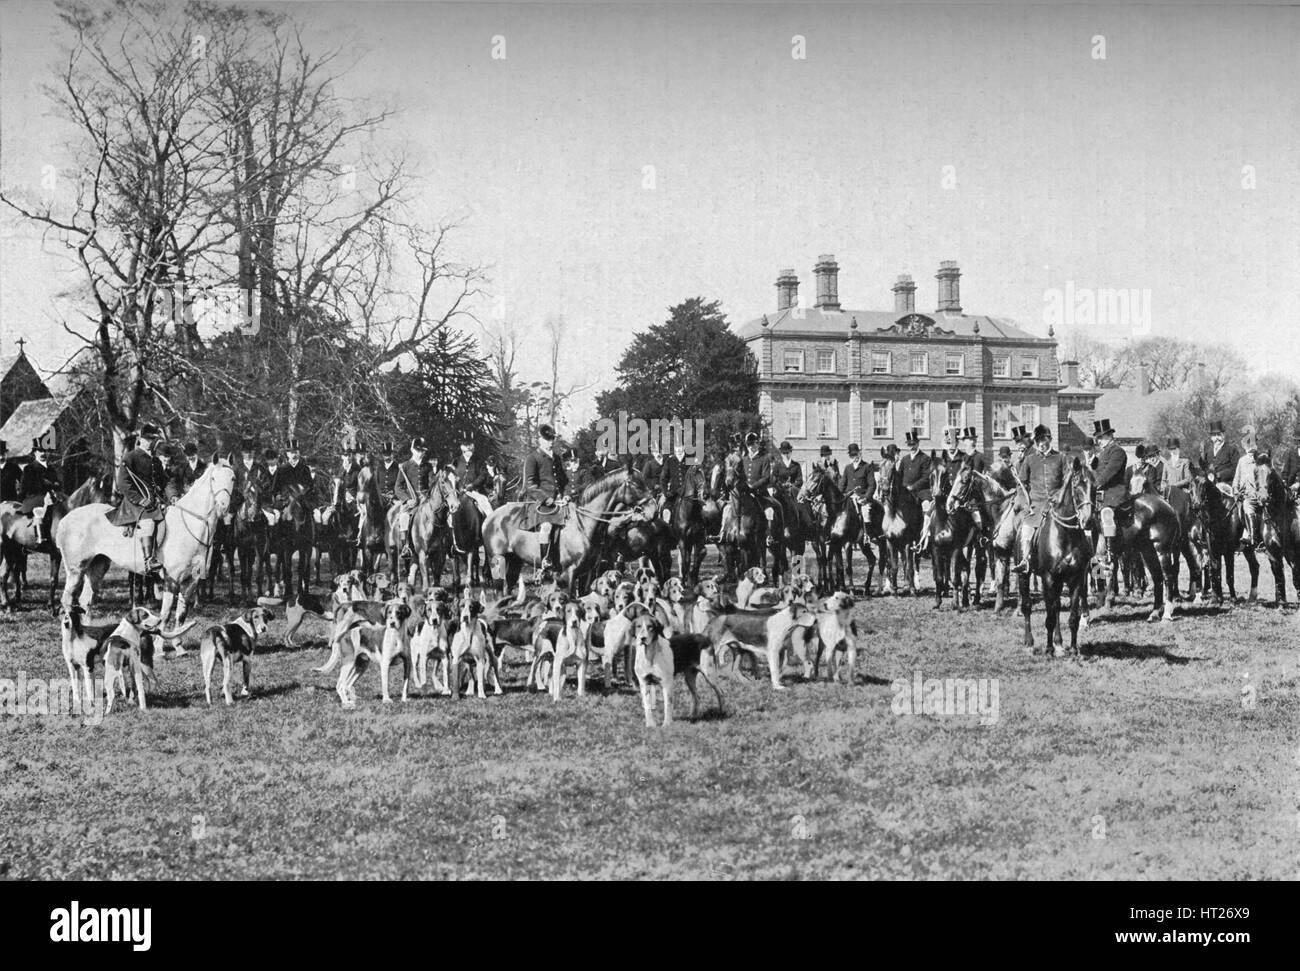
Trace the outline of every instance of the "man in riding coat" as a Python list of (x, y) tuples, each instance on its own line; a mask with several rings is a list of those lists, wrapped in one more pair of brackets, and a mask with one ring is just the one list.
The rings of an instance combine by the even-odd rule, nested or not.
[(44, 521), (47, 510), (47, 499), (52, 493), (57, 499), (62, 493), (62, 484), (56, 472), (47, 465), (48, 454), (40, 440), (33, 441), (32, 458), (22, 471), (19, 486), (19, 494), (23, 512), (32, 516), (37, 545), (43, 542)]
[(1102, 525), (1101, 538), (1097, 553), (1100, 560), (1105, 561), (1109, 554), (1109, 540), (1116, 535), (1117, 512), (1129, 497), (1129, 486), (1127, 474), (1128, 457), (1124, 450), (1114, 439), (1114, 432), (1108, 417), (1094, 421), (1094, 437), (1099, 445), (1096, 468), (1094, 472)]
[(1247, 526), (1247, 535), (1242, 539), (1252, 548), (1260, 548), (1262, 544), (1262, 512), (1266, 496), (1257, 472), (1257, 459), (1258, 447), (1253, 426), (1245, 426), (1241, 443), (1241, 454), (1232, 481), (1232, 492), (1241, 498), (1244, 504)]
[(1030, 569), (1035, 538), (1045, 516), (1048, 512), (1051, 499), (1064, 483), (1066, 465), (1064, 457), (1052, 447), (1052, 435), (1047, 427), (1041, 424), (1035, 427), (1033, 435), (1034, 448), (1027, 456), (1022, 466), (1025, 474), (1023, 481), (1028, 492), (1030, 507), (1020, 526), (1020, 559), (1013, 569), (1018, 573)]
[(396, 459), (394, 446), (392, 442), (384, 442), (381, 451), (381, 460), (376, 472), (381, 499), (385, 508), (389, 508), (395, 500), (397, 483), (401, 467)]
[(17, 461), (8, 457), (6, 441), (0, 440), (0, 502), (20, 502), (20, 486), (22, 470)]
[(269, 470), (271, 475), (270, 494), (278, 507), (283, 508), (292, 487), (297, 487), (299, 494), (298, 500), (301, 506), (309, 512), (313, 509), (315, 482), (308, 464), (302, 460), (297, 439), (289, 438), (285, 446), (285, 462)]
[(1171, 437), (1166, 440), (1167, 454), (1163, 461), (1162, 494), (1166, 501), (1170, 496), (1171, 490), (1176, 487), (1185, 491), (1190, 488), (1192, 477), (1191, 465), (1188, 459), (1181, 456), (1180, 443), (1179, 438)]
[[(568, 500), (565, 495), (567, 476), (563, 466), (554, 454), (555, 430), (549, 425), (543, 424), (539, 430), (539, 444), (526, 458), (523, 477), (523, 499), (539, 504), (539, 512), (545, 514), (568, 505)], [(538, 533), (540, 549), (539, 566), (549, 563), (555, 576), (560, 574), (559, 542), (552, 542), (552, 524), (548, 522), (539, 523)]]
[(796, 494), (803, 485), (803, 479), (802, 471), (799, 463), (792, 459), (792, 444), (788, 441), (783, 441), (779, 447), (779, 456), (774, 465), (773, 475), (778, 486), (792, 494)]
[(918, 433), (913, 430), (906, 433), (905, 440), (909, 450), (897, 463), (903, 486), (921, 505), (924, 515), (919, 549), (924, 550), (929, 543), (932, 502), (930, 483), (931, 461), (929, 455), (920, 450)]
[(665, 498), (665, 504), (670, 506), (683, 497), (698, 495), (698, 481), (699, 467), (688, 460), (684, 445), (678, 437), (674, 436), (671, 453), (663, 463), (659, 483)]
[(586, 488), (591, 482), (589, 474), (586, 470), (581, 469), (581, 463), (576, 450), (569, 450), (563, 455), (562, 464), (566, 474), (567, 482), (563, 495), (569, 502), (574, 503), (578, 502)]
[(1010, 434), (1015, 447), (1012, 462), (1012, 467), (1020, 481), (1025, 482), (1024, 477), (1021, 473), (1022, 467), (1030, 452), (1033, 442), (1032, 436), (1024, 425), (1017, 425), (1011, 429)]
[(230, 508), (224, 517), (227, 525), (232, 522), (234, 513), (243, 506), (251, 486), (258, 494), (260, 507), (269, 491), (270, 477), (265, 467), (258, 459), (255, 440), (245, 435), (240, 442), (240, 459), (234, 466), (234, 478)]
[(777, 499), (777, 486), (774, 465), (771, 455), (763, 450), (758, 434), (751, 432), (745, 436), (746, 453), (741, 457), (740, 474), (752, 493), (764, 509), (764, 515), (768, 522), (774, 522), (778, 511), (783, 511), (783, 507)]
[(841, 473), (838, 462), (834, 459), (831, 447), (824, 444), (819, 448), (819, 458), (817, 464), (827, 476), (837, 483), (840, 481)]
[(359, 487), (359, 479), (364, 452), (360, 442), (351, 445), (344, 443), (341, 449), (341, 460), (340, 477), (344, 503), (349, 506), (355, 506)]
[(622, 466), (617, 458), (611, 454), (598, 438), (595, 448), (595, 460), (591, 468), (591, 479), (596, 481), (611, 473), (619, 470)]
[(962, 458), (962, 453), (958, 439), (959, 429), (954, 427), (946, 427), (943, 433), (944, 449), (940, 457), (946, 466), (956, 465)]
[(1279, 443), (1273, 451), (1272, 459), (1274, 468), (1278, 475), (1284, 487), (1294, 496), (1300, 489), (1300, 449), (1294, 444)]
[(161, 431), (156, 426), (146, 423), (139, 431), (135, 447), (124, 456), (117, 474), (117, 489), (122, 497), (119, 507), (109, 518), (114, 525), (135, 529), (141, 539), (144, 562), (143, 572), (147, 574), (159, 570), (161, 566), (156, 558), (156, 524), (165, 518), (164, 496), (168, 480), (162, 465), (153, 452)]
[(1208, 481), (1215, 484), (1225, 495), (1231, 495), (1231, 486), (1241, 454), (1237, 446), (1226, 442), (1223, 424), (1217, 420), (1209, 423), (1209, 442), (1203, 445), (1199, 460), (1199, 466), (1202, 473), (1206, 475)]
[(851, 442), (847, 448), (848, 458), (838, 484), (844, 495), (852, 499), (858, 507), (861, 520), (865, 522), (868, 514), (862, 508), (872, 501), (876, 488), (876, 471), (874, 465), (861, 457), (859, 444)]
[(642, 458), (637, 468), (647, 486), (653, 489), (658, 489), (661, 480), (664, 458), (658, 441), (652, 441), (649, 448), (649, 455)]
[(475, 445), (472, 439), (466, 438), (460, 445), (460, 453), (453, 470), (453, 482), (456, 487), (465, 491), (476, 504), (485, 518), (493, 511), (487, 494), (492, 487), (492, 478), (483, 462), (475, 457)]
[(411, 442), (409, 459), (400, 465), (394, 488), (394, 499), (399, 504), (398, 525), (404, 538), (403, 555), (410, 555), (410, 528), (414, 510), (429, 494), (431, 470), (426, 460), (428, 446), (422, 436), (417, 436)]
[(177, 498), (182, 497), (206, 471), (208, 464), (199, 458), (197, 445), (193, 442), (187, 442), (184, 446), (181, 458), (173, 465), (171, 471), (172, 491)]
[[(974, 426), (967, 426), (961, 432), (958, 438), (960, 453), (959, 463), (970, 468), (979, 475), (986, 475), (986, 463), (983, 453), (977, 449), (978, 433)], [(977, 529), (985, 535), (992, 524), (992, 517), (986, 501), (982, 482), (976, 482), (970, 503)]]

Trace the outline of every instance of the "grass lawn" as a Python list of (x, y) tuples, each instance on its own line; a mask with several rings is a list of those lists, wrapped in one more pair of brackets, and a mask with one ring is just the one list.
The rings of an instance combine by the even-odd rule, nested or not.
[[(1020, 649), (1019, 615), (938, 610), (924, 597), (860, 601), (854, 612), (864, 630), (854, 686), (803, 682), (792, 669), (780, 694), (763, 682), (722, 681), (727, 715), (689, 723), (685, 687), (676, 686), (677, 723), (665, 730), (643, 728), (639, 696), (629, 691), (576, 699), (572, 685), (561, 703), (514, 688), (486, 701), (416, 696), (406, 704), (381, 705), (374, 668), (358, 684), (359, 710), (341, 711), (331, 677), (310, 671), (324, 660), (324, 623), (308, 620), (308, 646), (279, 648), (280, 620), (255, 664), (253, 697), (206, 707), (197, 652), (157, 662), (160, 685), (147, 712), (121, 706), (96, 727), (70, 717), (0, 716), (0, 875), (12, 878), (572, 878), (1296, 878), (1300, 873), (1300, 688), (1296, 614), (1259, 606), (1182, 612), (1173, 624), (1145, 623), (1149, 605), (1123, 604), (1084, 631), (1082, 661), (1033, 658)], [(65, 678), (57, 624), (42, 610), (0, 618), (0, 678)], [(920, 677), (985, 679), (997, 689), (997, 717), (899, 713), (893, 681), (911, 683)], [(120, 607), (120, 585), (94, 620)], [(228, 612), (220, 603), (202, 612), (212, 619)], [(1272, 596), (1266, 569), (1260, 595)]]

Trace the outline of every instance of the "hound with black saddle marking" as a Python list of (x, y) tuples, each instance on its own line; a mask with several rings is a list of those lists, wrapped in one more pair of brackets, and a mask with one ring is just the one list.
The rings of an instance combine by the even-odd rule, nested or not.
[(237, 662), (241, 664), (243, 680), (240, 697), (250, 696), (252, 658), (259, 640), (266, 634), (271, 614), (266, 608), (260, 606), (243, 611), (235, 620), (211, 626), (204, 633), (200, 642), (200, 656), (205, 688), (205, 696), (208, 706), (212, 704), (210, 685), (212, 672), (219, 656), (223, 665), (223, 696), (227, 706), (233, 703), (231, 688), (233, 664)]
[(392, 601), (381, 605), (384, 620), (379, 624), (355, 614), (351, 623), (333, 636), (331, 659), (321, 668), (313, 669), (321, 673), (328, 673), (338, 662), (341, 666), (336, 689), (345, 710), (356, 707), (355, 684), (368, 662), (377, 661), (380, 667), (383, 702), (390, 703), (389, 686), (389, 669), (394, 662), (400, 660), (403, 666), (402, 702), (407, 700), (412, 667), (408, 623), (412, 611), (404, 602)]
[(692, 699), (691, 720), (697, 719), (700, 708), (696, 677), (701, 675), (715, 692), (720, 712), (724, 711), (723, 697), (705, 668), (710, 668), (712, 649), (707, 635), (683, 634), (666, 637), (661, 623), (654, 616), (644, 615), (636, 620), (633, 635), (635, 647), (635, 670), (640, 686), (646, 727), (655, 727), (653, 712), (653, 691), (656, 686), (661, 690), (664, 714), (663, 726), (672, 723), (671, 690), (675, 674), (683, 674)]
[(746, 610), (728, 606), (710, 621), (706, 633), (715, 650), (741, 648), (756, 654), (765, 653), (769, 668), (772, 687), (776, 690), (785, 689), (780, 680), (782, 650), (792, 636), (803, 636), (803, 631), (814, 626), (817, 618), (802, 603), (793, 602), (774, 611), (760, 610)]

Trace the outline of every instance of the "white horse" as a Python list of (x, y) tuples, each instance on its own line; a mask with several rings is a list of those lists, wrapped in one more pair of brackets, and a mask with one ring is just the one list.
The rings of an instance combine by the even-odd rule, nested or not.
[[(177, 624), (184, 623), (186, 608), (183, 586), (203, 577), (217, 522), (229, 508), (234, 484), (234, 469), (215, 455), (205, 472), (178, 501), (167, 509), (164, 521), (158, 525), (156, 557), (161, 565), (164, 587), (161, 614), (164, 623), (176, 606)], [(54, 538), (63, 558), (67, 576), (61, 602), (66, 612), (80, 592), (81, 606), (87, 611), (108, 568), (114, 564), (130, 572), (144, 573), (144, 552), (137, 536), (125, 537), (121, 527), (113, 525), (107, 517), (115, 507), (100, 502), (71, 510), (59, 524)], [(162, 637), (169, 641), (175, 638), (163, 632)]]

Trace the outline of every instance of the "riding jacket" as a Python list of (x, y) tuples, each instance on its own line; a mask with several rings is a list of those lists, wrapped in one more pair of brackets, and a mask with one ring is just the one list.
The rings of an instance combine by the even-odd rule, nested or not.
[(340, 474), (342, 483), (343, 493), (355, 496), (358, 490), (361, 466), (354, 461), (350, 461), (343, 469)]
[(379, 483), (381, 498), (385, 506), (391, 505), (394, 500), (397, 482), (400, 475), (401, 465), (395, 460), (390, 463), (380, 462), (375, 470)]
[(455, 463), (454, 472), (458, 489), (486, 494), (491, 491), (492, 479), (489, 475), (484, 464), (477, 458), (472, 458), (467, 462), (462, 455)]
[(839, 485), (842, 491), (847, 495), (860, 494), (860, 498), (870, 500), (874, 495), (876, 487), (876, 470), (872, 463), (865, 461), (861, 461), (856, 464), (849, 462), (844, 467)]
[(664, 462), (660, 477), (660, 487), (666, 497), (674, 500), (694, 490), (690, 486), (690, 478), (698, 471), (698, 467), (685, 458), (679, 460), (675, 454), (667, 457)]
[(1053, 494), (1060, 489), (1064, 481), (1066, 463), (1063, 455), (1053, 450), (1045, 456), (1035, 448), (1026, 458), (1022, 466), (1026, 474), (1025, 483), (1030, 498), (1031, 508), (1026, 524), (1035, 527), (1041, 525), (1041, 518)]
[[(122, 497), (120, 505), (110, 519), (115, 525), (124, 526), (145, 520), (162, 521), (165, 516), (164, 496), (167, 484), (167, 478), (161, 460), (137, 447), (126, 454), (117, 472), (116, 487)], [(32, 462), (24, 474), (24, 484), (27, 480), (27, 475), (37, 463)]]
[[(567, 476), (560, 461), (552, 454), (545, 453), (540, 447), (529, 453), (525, 461), (522, 498), (538, 502), (551, 502), (564, 492), (567, 482)], [(604, 473), (594, 473), (598, 465), (593, 467), (593, 478)]]
[(981, 473), (985, 473), (987, 469), (987, 464), (983, 453), (978, 451), (968, 454), (963, 454), (961, 460), (962, 464), (968, 465), (976, 471)]
[(1112, 439), (1100, 451), (1095, 472), (1096, 487), (1101, 495), (1101, 506), (1109, 508), (1119, 507), (1128, 496), (1127, 455), (1122, 447)]
[(1225, 441), (1223, 445), (1215, 452), (1211, 443), (1207, 442), (1202, 448), (1200, 459), (1200, 467), (1213, 477), (1213, 481), (1226, 483), (1230, 484), (1233, 480), (1237, 465), (1241, 457), (1241, 453), (1237, 446)]
[(593, 481), (598, 480), (603, 477), (622, 468), (622, 464), (614, 455), (606, 455), (604, 458), (593, 463), (590, 470), (591, 477)]
[(174, 463), (170, 471), (169, 495), (173, 495), (177, 498), (184, 495), (203, 474), (207, 468), (207, 463), (200, 459), (196, 459), (195, 465), (191, 467), (188, 460), (184, 458), (178, 462)]
[(773, 476), (777, 484), (797, 490), (803, 485), (802, 471), (799, 462), (792, 460), (787, 464), (783, 458), (778, 457), (773, 464)]
[(638, 470), (647, 485), (653, 489), (659, 486), (661, 481), (663, 464), (652, 455), (647, 455), (639, 465)]
[(1289, 489), (1293, 489), (1300, 485), (1300, 453), (1295, 445), (1279, 446), (1280, 457), (1275, 468), (1285, 487)]
[(308, 464), (301, 459), (295, 467), (286, 463), (279, 466), (272, 478), (270, 492), (277, 500), (281, 499), (290, 486), (298, 486), (301, 490), (300, 503), (308, 509), (313, 508), (315, 483)]
[(240, 462), (234, 466), (234, 482), (232, 492), (231, 509), (234, 510), (243, 505), (251, 482), (258, 494), (260, 507), (264, 507), (270, 498), (270, 474), (262, 463), (255, 461), (250, 466), (246, 466), (241, 458)]
[(753, 492), (762, 492), (775, 484), (772, 458), (769, 454), (760, 451), (757, 455), (752, 455), (747, 451), (740, 460), (740, 471), (744, 480)]
[(394, 486), (394, 496), (399, 503), (412, 503), (420, 501), (428, 495), (430, 480), (430, 468), (428, 464), (412, 458), (401, 464)]
[(903, 456), (898, 461), (898, 466), (902, 479), (903, 487), (914, 494), (918, 502), (931, 499), (930, 479), (931, 463), (929, 455), (923, 451), (919, 451), (914, 455), (910, 453)]

